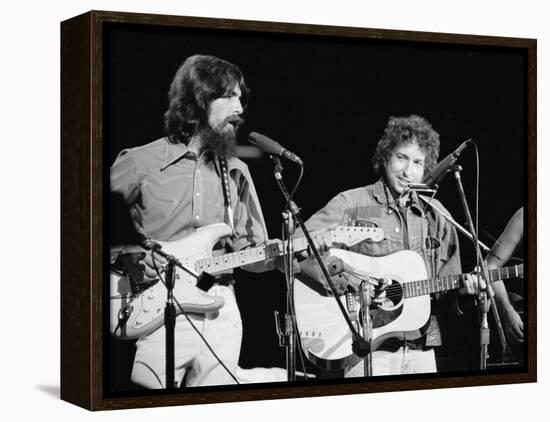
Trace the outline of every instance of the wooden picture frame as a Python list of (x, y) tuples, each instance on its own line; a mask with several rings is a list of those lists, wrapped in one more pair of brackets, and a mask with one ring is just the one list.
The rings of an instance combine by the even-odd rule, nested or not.
[[(61, 23), (61, 211), (61, 275), (61, 399), (91, 410), (96, 410), (397, 391), (404, 390), (535, 382), (537, 373), (536, 334), (536, 40), (511, 38), (188, 17), (100, 11), (92, 11)], [(500, 183), (488, 197), (486, 210), (481, 209), (481, 221), (488, 221), (495, 200), (509, 197), (512, 203), (500, 205), (490, 230), (497, 238), (511, 215), (511, 207), (524, 206), (528, 238), (526, 249), (524, 360), (519, 367), (468, 372), (386, 377), (378, 380), (334, 378), (321, 380), (190, 389), (183, 391), (137, 391), (113, 388), (112, 346), (106, 328), (106, 284), (109, 216), (108, 199), (108, 169), (119, 149), (146, 143), (162, 135), (162, 114), (170, 79), (185, 56), (200, 52), (217, 55), (239, 65), (252, 88), (256, 113), (249, 119), (304, 158), (311, 178), (305, 182), (307, 192), (299, 203), (307, 217), (341, 190), (364, 185), (368, 180), (359, 180), (370, 163), (370, 155), (364, 158), (364, 169), (350, 151), (371, 154), (378, 137), (365, 146), (362, 138), (380, 135), (390, 114), (427, 113), (450, 133), (482, 135), (480, 153), (495, 154), (489, 161), (504, 160), (505, 175), (486, 183)], [(407, 85), (387, 86), (386, 94), (377, 93), (377, 104), (370, 104), (365, 84), (376, 93), (390, 69), (397, 81), (410, 71), (425, 85), (426, 100), (406, 101)], [(276, 185), (265, 170), (256, 183), (270, 232), (276, 226), (282, 207)], [(355, 73), (357, 93), (335, 76), (356, 64), (376, 81), (364, 82), (358, 69)], [(420, 71), (429, 69), (416, 64), (431, 61), (447, 71), (424, 80)], [(481, 66), (465, 76), (451, 69), (461, 58)], [(477, 78), (478, 95), (469, 102), (457, 92)], [(324, 95), (333, 109), (313, 117), (320, 109), (307, 110)], [(307, 50), (319, 61), (307, 68), (298, 58)], [(442, 143), (442, 155), (449, 153), (462, 137)], [(508, 138), (489, 139), (506, 132), (490, 124), (511, 125)], [(495, 78), (503, 74), (501, 84), (488, 87), (483, 82)], [(271, 346), (276, 342), (273, 326), (266, 328)], [(275, 282), (268, 282), (269, 293), (283, 288)], [(260, 163), (251, 167), (254, 178), (262, 172)], [(347, 135), (342, 144), (331, 140), (339, 133)], [(450, 106), (453, 96), (462, 98), (456, 107)], [(381, 54), (370, 64), (367, 53)], [(286, 93), (294, 100), (302, 98), (301, 102), (284, 102)], [(466, 188), (473, 187), (473, 178), (465, 177)], [(510, 110), (511, 121), (505, 113), (499, 121), (500, 110)], [(341, 154), (352, 162), (347, 170)], [(455, 191), (444, 194), (446, 199), (456, 197)], [(515, 164), (520, 170), (515, 174), (508, 170)], [(314, 81), (297, 93), (307, 79)], [(129, 85), (116, 85), (127, 76)], [(342, 63), (327, 62), (330, 55)], [(495, 111), (482, 107), (496, 103)], [(134, 107), (140, 99), (148, 106)], [(497, 86), (509, 86), (505, 91), (497, 91)], [(462, 248), (466, 250), (466, 240), (461, 239)], [(292, 110), (278, 113), (284, 107)]]

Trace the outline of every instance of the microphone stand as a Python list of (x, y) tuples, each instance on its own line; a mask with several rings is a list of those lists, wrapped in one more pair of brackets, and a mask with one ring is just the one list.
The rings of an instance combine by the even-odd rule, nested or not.
[[(279, 158), (275, 156), (270, 156), (275, 164), (274, 175), (277, 183), (286, 201), (287, 207), (287, 212), (289, 212), (295, 222), (301, 227), (311, 251), (312, 251), (342, 314), (352, 334), (352, 352), (362, 359), (370, 352), (370, 345), (358, 332), (351, 321), (349, 316), (344, 307), (329, 274), (311, 237), (307, 229), (300, 216), (300, 210), (290, 195), (284, 183), (282, 176), (282, 168)], [(294, 277), (289, 282), (289, 296), (290, 306), (293, 302), (293, 289)], [(289, 256), (287, 261), (290, 268), (288, 273), (292, 273), (293, 261), (293, 256)], [(295, 356), (290, 356), (290, 351), (287, 354), (291, 361), (291, 367), (295, 368)], [(293, 314), (289, 321), (292, 323), (296, 320)], [(292, 328), (293, 338), (296, 334)], [(277, 327), (279, 334), (281, 335), (279, 327)], [(288, 307), (292, 310), (293, 306)]]
[(287, 312), (285, 316), (285, 334), (287, 341), (287, 355), (286, 359), (287, 367), (287, 375), (288, 381), (296, 381), (296, 350), (297, 340), (295, 328), (295, 314), (292, 301), (294, 296), (294, 268), (293, 263), (294, 249), (293, 238), (295, 226), (292, 214), (286, 210), (283, 214), (285, 225), (285, 234), (287, 242), (284, 252), (287, 257), (285, 261), (286, 265), (285, 272), (287, 280), (288, 295), (287, 296)]
[[(418, 197), (422, 200), (441, 215), (459, 231), (463, 234), (473, 242), (475, 242), (474, 237), (471, 233), (459, 224), (451, 215), (440, 208), (428, 199), (423, 196), (419, 195)], [(484, 252), (488, 253), (492, 250), (481, 241), (477, 238), (477, 242), (479, 246)], [(433, 191), (435, 192), (438, 190), (436, 189)], [(437, 184), (435, 188), (438, 188)]]
[(467, 219), (469, 229), (473, 236), (478, 270), (477, 272), (478, 282), (481, 274), (485, 281), (485, 289), (480, 289), (479, 299), (480, 303), (480, 317), (481, 321), (480, 330), (480, 369), (484, 370), (487, 368), (488, 348), (490, 337), (490, 331), (487, 317), (491, 303), (493, 306), (493, 312), (498, 332), (504, 353), (508, 348), (497, 307), (495, 301), (494, 290), (489, 280), (487, 269), (482, 257), (478, 241), (478, 238), (469, 209), (462, 183), (460, 173), (463, 169), (460, 165), (456, 164), (450, 168), (454, 174), (461, 200)]
[(372, 377), (372, 341), (373, 337), (372, 330), (372, 319), (370, 313), (371, 298), (370, 291), (372, 287), (368, 285), (366, 281), (360, 283), (360, 298), (361, 318), (363, 337), (369, 346), (369, 350), (364, 359), (364, 377)]
[(167, 298), (164, 313), (165, 335), (165, 360), (166, 370), (165, 374), (166, 380), (166, 389), (177, 388), (175, 381), (175, 334), (176, 312), (174, 301), (173, 291), (175, 283), (175, 265), (173, 261), (169, 260), (166, 267), (165, 278), (165, 285), (167, 289)]
[[(283, 246), (283, 255), (285, 258), (285, 276), (287, 284), (287, 296), (286, 311), (284, 319), (284, 330), (281, 329), (279, 321), (279, 315), (277, 311), (274, 312), (277, 332), (280, 346), (286, 348), (287, 381), (291, 382), (296, 381), (296, 348), (297, 340), (295, 328), (295, 314), (293, 305), (294, 289), (294, 268), (293, 264), (294, 248), (293, 238), (295, 230), (295, 226), (293, 216), (288, 208), (282, 213), (284, 221), (284, 231), (286, 242)], [(274, 173), (276, 179), (281, 187), (282, 181), (282, 174), (283, 168), (279, 158), (275, 156), (271, 156), (275, 164)], [(286, 192), (284, 184), (282, 188)]]
[(168, 254), (161, 250), (161, 244), (154, 243), (151, 249), (152, 253), (156, 253), (166, 259), (167, 263), (165, 273), (165, 286), (167, 290), (167, 296), (164, 314), (165, 336), (165, 389), (173, 389), (178, 387), (175, 378), (175, 335), (176, 313), (175, 302), (173, 292), (175, 286), (176, 274), (175, 268), (177, 267), (185, 271), (197, 280), (197, 286), (201, 283), (209, 282), (205, 280), (214, 279), (211, 275), (203, 272), (200, 276), (195, 272), (181, 263), (177, 258), (172, 255)]

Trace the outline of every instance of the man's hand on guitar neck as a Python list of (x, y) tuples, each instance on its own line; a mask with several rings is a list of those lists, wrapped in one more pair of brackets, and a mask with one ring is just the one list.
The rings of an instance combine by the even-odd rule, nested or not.
[(484, 290), (486, 288), (486, 284), (483, 278), (475, 273), (467, 274), (463, 281), (463, 286), (458, 290), (459, 294), (466, 295), (475, 295), (479, 294), (480, 290)]

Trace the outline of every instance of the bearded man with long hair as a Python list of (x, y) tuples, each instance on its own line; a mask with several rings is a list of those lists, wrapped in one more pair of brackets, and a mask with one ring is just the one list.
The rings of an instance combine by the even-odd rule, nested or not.
[[(241, 123), (249, 92), (241, 72), (236, 65), (213, 56), (195, 55), (187, 59), (176, 72), (169, 90), (169, 107), (165, 114), (165, 137), (142, 146), (122, 151), (111, 168), (111, 191), (123, 197), (134, 225), (141, 237), (166, 242), (177, 241), (191, 234), (200, 228), (215, 223), (224, 223), (233, 228), (233, 234), (229, 240), (220, 242), (214, 247), (214, 253), (224, 253), (262, 244), (267, 241), (267, 231), (255, 188), (247, 166), (234, 156), (236, 133)], [(235, 383), (242, 336), (242, 323), (233, 288), (234, 280), (230, 272), (216, 276), (215, 284), (207, 293), (224, 298), (225, 304), (216, 315), (187, 314), (177, 316), (175, 331), (175, 379), (178, 385), (185, 379), (185, 386), (223, 385)], [(134, 383), (149, 389), (165, 388), (165, 329), (163, 325), (151, 333), (138, 339), (131, 378)], [(154, 263), (150, 252), (137, 245), (125, 245), (111, 248), (111, 262), (124, 268), (137, 267), (143, 271), (143, 282), (154, 281), (157, 277), (156, 268), (164, 266), (162, 259)], [(269, 264), (247, 267), (254, 272), (269, 269)], [(215, 357), (212, 350), (216, 353), (223, 365)]]

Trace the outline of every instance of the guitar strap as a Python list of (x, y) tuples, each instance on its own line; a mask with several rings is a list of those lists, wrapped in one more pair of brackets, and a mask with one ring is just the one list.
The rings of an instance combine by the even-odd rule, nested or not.
[(234, 215), (231, 203), (230, 189), (229, 184), (229, 177), (228, 173), (227, 162), (225, 158), (219, 157), (219, 163), (221, 171), (222, 187), (223, 194), (224, 198), (224, 204), (226, 212), (228, 223), (234, 233), (235, 233), (234, 222)]

